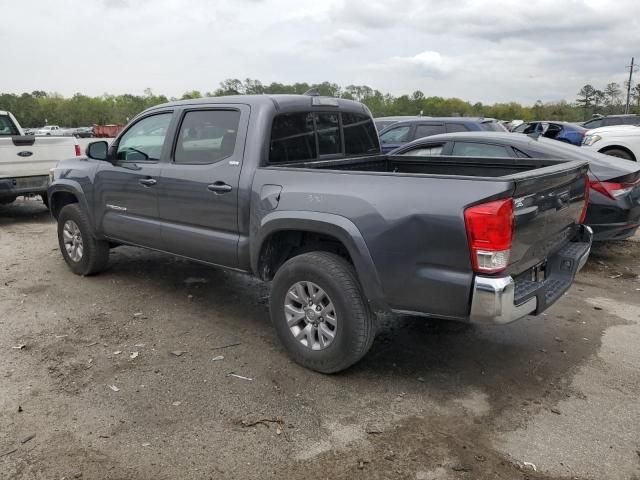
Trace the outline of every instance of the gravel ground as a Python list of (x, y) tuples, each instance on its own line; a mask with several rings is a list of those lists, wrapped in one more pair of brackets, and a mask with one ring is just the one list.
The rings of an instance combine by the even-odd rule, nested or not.
[(0, 479), (245, 479), (249, 478), (406, 479), (640, 479), (640, 239), (597, 246), (570, 292), (544, 315), (501, 327), (478, 327), (406, 317), (384, 319), (370, 354), (359, 364), (340, 375), (324, 376), (294, 365), (279, 345), (268, 319), (268, 286), (245, 276), (197, 265), (166, 255), (122, 246), (112, 252), (110, 268), (100, 276), (81, 278), (68, 271), (58, 250), (54, 222), (38, 200), (21, 200), (0, 210)]

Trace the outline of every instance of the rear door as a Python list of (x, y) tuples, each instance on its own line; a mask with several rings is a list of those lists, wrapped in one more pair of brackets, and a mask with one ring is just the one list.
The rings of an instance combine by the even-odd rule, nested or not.
[(249, 115), (249, 106), (232, 104), (205, 108), (187, 108), (181, 112), (177, 134), (172, 146), (170, 161), (163, 166), (159, 202), (159, 212), (162, 223), (162, 235), (166, 251), (198, 260), (230, 267), (238, 267), (238, 187)]
[(167, 135), (173, 115), (171, 110), (148, 115), (136, 121), (111, 145), (110, 156), (114, 162), (100, 162), (95, 181), (95, 198), (96, 218), (104, 234), (112, 239), (156, 249), (163, 249), (158, 220), (158, 186), (162, 160), (167, 158), (169, 152)]

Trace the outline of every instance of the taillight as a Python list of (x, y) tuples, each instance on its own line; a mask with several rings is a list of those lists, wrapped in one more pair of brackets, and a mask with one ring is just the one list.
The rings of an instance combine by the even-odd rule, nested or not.
[(614, 200), (629, 193), (632, 189), (638, 185), (638, 182), (632, 183), (606, 182), (591, 182), (591, 188), (608, 197)]
[(587, 213), (589, 202), (590, 187), (593, 187), (593, 182), (592, 184), (588, 175), (585, 179), (585, 196), (583, 208), (580, 215), (578, 222), (579, 224), (583, 224), (585, 220)]
[(508, 265), (513, 234), (513, 200), (508, 198), (469, 207), (464, 211), (466, 229), (474, 272), (493, 273), (504, 270)]
[(81, 156), (81, 149), (80, 145), (76, 144), (75, 147), (75, 155), (77, 156)]

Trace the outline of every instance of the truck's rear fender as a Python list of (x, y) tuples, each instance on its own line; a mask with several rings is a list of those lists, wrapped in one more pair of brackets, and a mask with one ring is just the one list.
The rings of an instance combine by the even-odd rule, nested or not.
[(351, 221), (344, 217), (328, 213), (305, 211), (278, 211), (269, 213), (262, 218), (255, 234), (251, 237), (250, 250), (251, 268), (256, 275), (266, 280), (271, 278), (282, 264), (294, 253), (295, 249), (282, 249), (274, 247), (273, 240), (279, 236), (285, 235), (290, 238), (296, 235), (314, 234), (324, 238), (334, 239), (344, 247), (357, 272), (364, 293), (374, 311), (385, 312), (391, 310), (385, 300), (378, 275), (368, 248), (358, 228)]

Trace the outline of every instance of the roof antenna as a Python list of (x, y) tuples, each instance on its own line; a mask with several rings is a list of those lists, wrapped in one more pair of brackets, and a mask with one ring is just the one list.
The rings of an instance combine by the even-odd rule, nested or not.
[(318, 87), (312, 87), (304, 93), (304, 95), (309, 96), (319, 96), (321, 95), (319, 90)]

